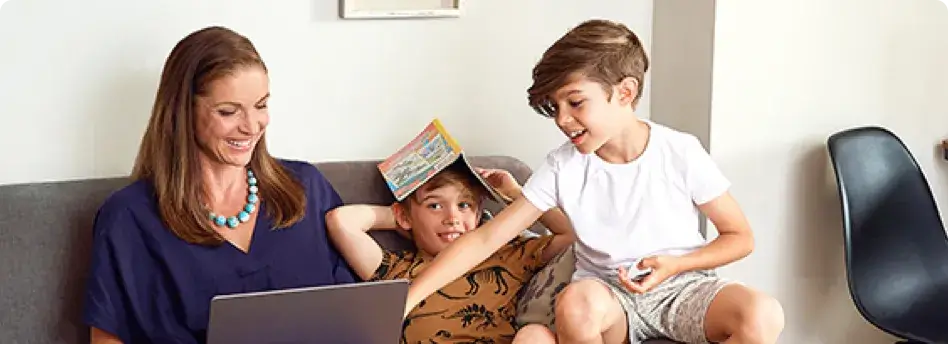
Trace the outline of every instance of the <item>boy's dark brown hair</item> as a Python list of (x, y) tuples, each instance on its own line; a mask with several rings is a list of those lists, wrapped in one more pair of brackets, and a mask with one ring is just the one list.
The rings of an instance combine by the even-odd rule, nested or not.
[(471, 198), (475, 203), (476, 210), (480, 210), (483, 203), (488, 194), (488, 192), (485, 187), (475, 180), (475, 177), (456, 168), (447, 168), (437, 174), (411, 194), (399, 202), (406, 210), (410, 209), (412, 203), (416, 203), (421, 201), (418, 197), (418, 191), (424, 190), (427, 191), (434, 190), (445, 186), (452, 185), (458, 188), (462, 194)]
[(640, 99), (644, 88), (644, 78), (649, 66), (649, 59), (639, 38), (625, 24), (604, 20), (596, 19), (584, 22), (569, 31), (546, 50), (533, 70), (533, 84), (528, 90), (528, 103), (534, 107), (547, 102), (554, 92), (579, 77), (585, 77), (600, 84), (611, 97), (612, 87), (628, 77), (634, 78), (638, 84), (636, 96), (632, 104), (634, 108)]

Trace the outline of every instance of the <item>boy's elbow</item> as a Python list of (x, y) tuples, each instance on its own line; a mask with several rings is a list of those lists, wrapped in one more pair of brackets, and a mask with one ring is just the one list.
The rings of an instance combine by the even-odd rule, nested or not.
[(339, 207), (334, 209), (327, 212), (325, 216), (325, 223), (327, 232), (331, 236), (338, 236), (347, 230), (347, 209), (344, 207)]
[(720, 231), (721, 239), (726, 239), (729, 251), (739, 259), (742, 259), (750, 255), (753, 251), (755, 247), (755, 239), (752, 231), (749, 229), (735, 229)]
[(740, 241), (742, 244), (742, 257), (749, 256), (753, 251), (755, 247), (755, 239), (752, 231), (748, 229), (740, 236), (742, 240)]
[(325, 216), (325, 221), (327, 230), (332, 231), (338, 228), (339, 218), (340, 217), (339, 212), (341, 208), (335, 208), (335, 209), (328, 211)]

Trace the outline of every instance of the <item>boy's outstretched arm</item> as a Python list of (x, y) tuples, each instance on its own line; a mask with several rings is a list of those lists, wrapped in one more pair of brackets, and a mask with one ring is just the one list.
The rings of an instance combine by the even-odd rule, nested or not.
[(405, 315), (428, 296), (475, 267), (483, 261), (539, 218), (542, 212), (524, 198), (519, 198), (501, 211), (491, 220), (477, 229), (463, 235), (442, 251), (431, 262), (412, 282), (408, 294)]
[[(545, 212), (539, 219), (542, 225), (551, 231), (554, 235), (553, 239), (544, 249), (542, 253), (542, 261), (548, 261), (564, 250), (575, 242), (575, 233), (571, 223), (565, 213), (557, 207)], [(501, 169), (476, 168), (476, 172), (482, 176), (488, 183), (511, 201), (523, 198), (522, 187), (512, 175), (508, 171)]]
[(382, 262), (383, 254), (382, 248), (378, 244), (367, 232), (372, 229), (379, 229), (396, 228), (394, 216), (390, 207), (371, 205), (356, 204), (339, 207), (326, 214), (327, 229), (330, 239), (340, 252), (343, 257), (360, 277), (364, 280), (371, 278)]

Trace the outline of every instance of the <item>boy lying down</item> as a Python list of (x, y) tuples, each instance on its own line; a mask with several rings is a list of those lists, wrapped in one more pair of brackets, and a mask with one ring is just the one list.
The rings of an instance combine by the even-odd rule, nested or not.
[[(481, 220), (481, 206), (488, 193), (487, 189), (468, 172), (450, 168), (440, 172), (402, 201), (395, 203), (391, 207), (359, 204), (343, 206), (327, 213), (327, 226), (330, 238), (356, 273), (365, 280), (411, 279), (424, 269), (435, 256), (460, 236), (476, 228)], [(516, 237), (472, 270), (425, 299), (410, 311), (403, 324), (401, 343), (431, 343), (449, 341), (496, 343), (516, 343), (516, 298), (520, 290), (549, 260), (569, 247), (574, 241), (571, 225), (563, 213), (554, 208), (544, 214), (539, 221), (555, 235), (534, 237)], [(500, 194), (511, 199), (519, 198), (521, 186), (506, 170), (478, 169), (478, 173)], [(415, 248), (408, 251), (387, 251), (368, 235), (368, 230), (402, 230), (413, 240)]]

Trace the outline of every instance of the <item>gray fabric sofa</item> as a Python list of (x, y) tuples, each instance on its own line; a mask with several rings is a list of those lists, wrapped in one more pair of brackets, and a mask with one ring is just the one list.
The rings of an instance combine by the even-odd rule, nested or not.
[[(29, 343), (88, 343), (88, 328), (80, 323), (84, 280), (90, 255), (92, 219), (97, 209), (107, 196), (128, 183), (127, 178), (101, 178), (95, 179), (0, 186), (0, 343), (8, 344)], [(376, 168), (377, 161), (343, 161), (316, 163), (346, 203), (390, 204), (393, 200)], [(488, 157), (472, 157), (472, 163), (478, 166), (508, 169), (522, 184), (532, 171), (527, 165), (513, 158), (500, 156)], [(388, 231), (376, 237), (383, 244), (392, 247), (404, 247), (411, 244)], [(500, 204), (489, 202), (487, 208), (495, 212), (500, 209)], [(532, 229), (539, 232), (547, 232), (537, 224)]]

